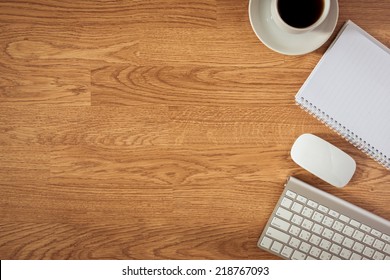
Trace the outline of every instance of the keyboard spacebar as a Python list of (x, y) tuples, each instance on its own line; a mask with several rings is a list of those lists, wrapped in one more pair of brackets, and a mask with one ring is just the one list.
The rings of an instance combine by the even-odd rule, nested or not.
[(267, 230), (266, 235), (281, 242), (286, 243), (287, 243), (290, 237), (289, 235), (282, 232), (278, 230), (271, 227), (270, 226)]

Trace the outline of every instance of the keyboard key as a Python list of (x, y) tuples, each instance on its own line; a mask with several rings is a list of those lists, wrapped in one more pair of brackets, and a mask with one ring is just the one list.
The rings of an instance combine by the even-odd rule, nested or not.
[(344, 224), (342, 222), (336, 221), (335, 222), (332, 227), (333, 229), (339, 232), (341, 232), (342, 228), (343, 230)]
[(296, 238), (292, 237), (289, 243), (289, 245), (293, 247), (294, 248), (298, 248), (299, 244), (300, 246), (301, 241)]
[(304, 204), (306, 204), (307, 200), (304, 196), (298, 195), (296, 199), (298, 201)]
[(343, 242), (342, 245), (348, 248), (352, 248), (352, 247), (354, 243), (355, 242), (351, 239), (347, 237), (346, 237)]
[(280, 217), (286, 220), (290, 220), (293, 214), (293, 213), (281, 207), (279, 207), (276, 213), (276, 216)]
[(281, 203), (282, 206), (289, 209), (292, 203), (292, 200), (288, 198), (284, 197)]
[(275, 241), (275, 243), (274, 241), (270, 249), (270, 250), (276, 253), (279, 253), (281, 250), (283, 246), (283, 244), (279, 242)]
[(331, 246), (331, 242), (330, 242), (327, 240), (323, 239), (320, 244), (320, 248), (324, 249), (325, 250), (329, 250), (330, 246)]
[(384, 258), (384, 254), (381, 253), (377, 251), (376, 250), (373, 256), (373, 259), (376, 260), (383, 260)]
[(377, 237), (380, 237), (382, 233), (379, 231), (375, 229), (372, 229), (371, 232), (371, 234)]
[(320, 235), (321, 234), (324, 227), (318, 224), (314, 224), (313, 228), (312, 229), (313, 232)]
[(324, 215), (316, 211), (315, 211), (312, 218), (313, 220), (319, 223), (321, 222), (324, 216)]
[(322, 250), (317, 247), (313, 246), (312, 247), (309, 253), (309, 254), (315, 257), (316, 258), (318, 258), (322, 251)]
[(330, 226), (332, 225), (334, 220), (331, 218), (327, 216), (325, 217), (324, 218), (322, 222), (322, 224), (328, 227), (332, 227)]
[(348, 236), (352, 236), (352, 235), (354, 231), (355, 230), (351, 227), (347, 225), (346, 225), (343, 230), (342, 232), (344, 232), (342, 233)]
[(294, 225), (292, 225), (289, 231), (290, 234), (295, 236), (299, 236), (298, 235), (301, 230), (300, 228)]
[(325, 228), (322, 234), (322, 236), (328, 239), (331, 239), (334, 233), (332, 230)]
[(390, 244), (386, 244), (383, 250), (383, 252), (387, 254), (388, 255), (390, 255)]
[(326, 214), (327, 213), (329, 209), (326, 207), (322, 205), (319, 205), (318, 210)]
[(299, 251), (295, 250), (291, 258), (293, 260), (304, 260), (306, 258), (306, 254), (303, 253)]
[(333, 241), (338, 244), (341, 244), (344, 238), (344, 236), (338, 233), (335, 233), (332, 239), (332, 241)]
[(280, 229), (284, 231), (287, 231), (288, 227), (289, 229), (290, 223), (287, 222), (277, 217), (274, 217), (271, 223), (271, 225), (275, 227), (276, 228)]
[(263, 247), (269, 249), (272, 243), (272, 239), (271, 239), (267, 237), (263, 237), (263, 238), (260, 244)]
[(303, 219), (305, 220), (303, 221), (301, 226), (305, 229), (310, 230), (312, 228), (313, 224), (313, 222), (307, 219)]
[(301, 251), (305, 253), (308, 253), (311, 247), (311, 245), (305, 242), (302, 242), (299, 248), (300, 250)]
[(295, 202), (294, 202), (291, 208), (291, 210), (297, 213), (300, 213), (302, 211), (303, 207), (303, 205), (299, 203)]
[(311, 244), (316, 245), (316, 246), (320, 243), (321, 239), (320, 237), (314, 234), (313, 233), (309, 241)]
[(352, 252), (350, 250), (343, 248), (341, 252), (340, 251), (340, 256), (345, 259), (349, 259), (350, 255), (351, 257)]
[(336, 255), (338, 255), (340, 252), (342, 248), (343, 247), (338, 246), (340, 245), (332, 244), (330, 250), (330, 252)]
[(332, 255), (327, 252), (323, 251), (320, 256), (320, 259), (323, 260), (330, 260), (332, 256)]
[(302, 230), (299, 236), (302, 240), (308, 241), (310, 237), (311, 233), (305, 230)]
[(390, 236), (389, 236), (385, 234), (384, 233), (381, 237), (384, 241), (389, 242), (390, 242)]
[(292, 254), (293, 250), (291, 247), (285, 246), (284, 245), (283, 251), (282, 249), (281, 255), (287, 258), (290, 258), (291, 254)]
[(304, 207), (301, 214), (303, 214), (301, 215), (307, 218), (310, 218), (312, 215), (314, 211), (310, 208), (306, 207)]
[(313, 208), (317, 208), (318, 207), (318, 203), (315, 202), (311, 200), (310, 199), (307, 203), (307, 205)]
[(372, 228), (364, 224), (361, 224), (360, 229), (361, 229), (366, 232), (369, 233), (371, 229)]
[(355, 226), (353, 227), (359, 228), (360, 227), (360, 223), (355, 220), (351, 219), (353, 220), (350, 220), (350, 225)]
[(371, 246), (373, 244), (375, 240), (375, 238), (369, 235), (365, 235), (363, 239), (363, 243)]
[(339, 217), (339, 213), (333, 210), (330, 210), (328, 214), (334, 218), (338, 218)]
[(336, 256), (332, 256), (331, 259), (332, 260), (342, 260), (340, 258)]
[(385, 244), (383, 241), (377, 239), (377, 241), (376, 239), (373, 245), (374, 248), (378, 250), (382, 250)]
[(364, 233), (358, 230), (355, 230), (354, 235), (353, 233), (353, 238), (354, 238), (359, 241), (361, 241), (363, 239), (364, 235)]
[(291, 222), (297, 225), (300, 225), (302, 223), (303, 219), (302, 217), (295, 214), (294, 213), (293, 219), (292, 217)]
[(292, 192), (294, 191), (288, 190), (286, 192), (286, 196), (291, 197), (289, 198), (295, 199), (296, 195), (296, 193)]
[(350, 218), (344, 215), (340, 215), (339, 219), (344, 222), (347, 223), (350, 221)]
[(374, 253), (374, 249), (367, 247), (363, 250), (363, 255), (364, 255), (369, 258), (370, 258), (372, 257)]
[(290, 238), (291, 237), (287, 234), (271, 227), (270, 226), (267, 230), (266, 235), (270, 237), (284, 243), (287, 243)]
[(361, 253), (363, 251), (364, 247), (364, 245), (358, 242), (355, 242), (352, 248), (353, 250), (359, 253)]
[(350, 260), (361, 260), (362, 258), (362, 256), (358, 254), (354, 253), (353, 252), (350, 258)]

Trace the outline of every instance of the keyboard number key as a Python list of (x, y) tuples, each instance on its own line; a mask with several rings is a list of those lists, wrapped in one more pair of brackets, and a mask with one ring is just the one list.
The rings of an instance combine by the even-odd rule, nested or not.
[(363, 239), (364, 235), (364, 233), (358, 230), (355, 230), (354, 235), (353, 233), (353, 238), (354, 238), (359, 241), (361, 241)]
[(335, 221), (335, 222), (332, 227), (333, 229), (339, 232), (343, 229), (344, 225), (344, 224), (338, 221)]
[(314, 211), (311, 209), (307, 207), (304, 207), (301, 214), (307, 218), (310, 218)]
[(320, 223), (322, 220), (324, 216), (324, 215), (316, 211), (317, 212), (314, 212), (312, 219), (317, 222)]
[(343, 232), (344, 234), (348, 236), (352, 236), (352, 235), (354, 231), (355, 230), (351, 227), (347, 225), (347, 226), (344, 227)]

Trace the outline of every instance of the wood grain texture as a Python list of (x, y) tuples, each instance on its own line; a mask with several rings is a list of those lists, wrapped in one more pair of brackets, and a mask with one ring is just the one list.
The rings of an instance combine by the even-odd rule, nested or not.
[[(285, 56), (273, 52), (260, 43), (251, 29), (247, 15), (248, 1), (222, 0), (181, 1), (177, 0), (127, 1), (87, 1), (20, 0), (0, 1), (0, 259), (273, 259), (277, 257), (256, 248), (256, 242), (282, 190), (287, 176), (292, 175), (390, 220), (390, 173), (294, 104), (294, 96), (332, 40), (315, 52), (302, 56)], [(306, 132), (317, 134), (350, 154), (357, 161), (357, 171), (348, 187), (340, 190), (332, 187), (295, 165), (289, 155), (290, 146), (298, 136)], [(336, 31), (350, 18), (386, 45), (390, 46), (390, 1), (339, 0), (340, 16)]]

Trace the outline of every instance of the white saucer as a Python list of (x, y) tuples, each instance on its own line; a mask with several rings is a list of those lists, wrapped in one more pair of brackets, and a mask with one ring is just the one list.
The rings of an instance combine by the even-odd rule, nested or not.
[(316, 50), (326, 42), (332, 34), (336, 26), (339, 14), (338, 1), (336, 0), (331, 0), (331, 4), (329, 14), (327, 18), (323, 23), (313, 30), (303, 34), (290, 34), (280, 29), (274, 22), (271, 16), (271, 8), (270, 6), (271, 0), (250, 0), (249, 5), (249, 17), (253, 29), (258, 38), (269, 48), (277, 52), (288, 55), (302, 55)]

